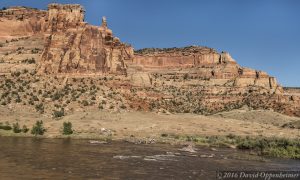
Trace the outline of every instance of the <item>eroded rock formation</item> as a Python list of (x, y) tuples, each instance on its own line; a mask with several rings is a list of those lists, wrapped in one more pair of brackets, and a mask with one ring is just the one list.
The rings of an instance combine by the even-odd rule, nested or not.
[[(277, 84), (276, 79), (265, 72), (242, 67), (226, 52), (218, 52), (212, 48), (196, 46), (192, 46), (181, 48), (151, 48), (139, 50), (134, 53), (133, 48), (129, 45), (122, 43), (112, 32), (109, 28), (105, 17), (102, 17), (102, 26), (93, 26), (84, 22), (84, 9), (79, 5), (72, 5), (50, 4), (47, 11), (21, 7), (14, 7), (0, 11), (0, 74), (8, 76), (1, 80), (11, 88), (9, 77), (18, 83), (21, 78), (15, 79), (15, 72), (28, 72), (34, 75), (36, 70), (41, 76), (33, 77), (41, 79), (41, 92), (49, 86), (47, 79), (59, 76), (64, 79), (60, 86), (68, 87), (68, 78), (75, 78), (87, 76), (94, 78), (101, 78), (95, 81), (106, 85), (107, 97), (113, 97), (110, 93), (114, 89), (118, 89), (119, 100), (122, 99), (122, 107), (127, 106), (133, 109), (146, 110), (164, 109), (170, 112), (181, 113), (200, 113), (207, 114), (239, 108), (246, 105), (251, 108), (268, 109), (291, 115), (300, 116), (300, 99), (299, 93), (284, 92), (281, 86)], [(0, 100), (2, 104), (11, 103), (11, 99), (15, 94), (10, 97), (6, 88), (0, 89), (0, 93), (6, 96)], [(43, 97), (51, 93), (50, 91), (34, 95), (43, 102), (47, 100)], [(92, 96), (93, 104), (100, 104), (96, 101), (103, 95)], [(31, 81), (30, 78), (27, 83), (33, 86), (38, 93), (38, 86), (32, 84), (38, 80)], [(28, 78), (28, 74), (24, 73), (21, 77)], [(22, 90), (22, 83), (17, 86)], [(110, 99), (111, 103), (118, 100)], [(55, 75), (48, 78), (48, 74)], [(25, 95), (24, 90), (19, 93)], [(54, 78), (53, 83), (58, 80)], [(81, 92), (86, 91), (81, 88)], [(31, 86), (27, 85), (27, 89)]]
[(42, 31), (43, 31), (43, 29), (47, 12), (42, 10), (32, 9), (34, 8), (18, 7), (12, 7), (8, 9), (2, 10), (0, 12), (0, 40), (9, 40), (16, 37), (21, 36), (31, 36)]
[(231, 81), (233, 82), (233, 86), (243, 87), (252, 86), (258, 86), (274, 90), (278, 88), (277, 82), (275, 78), (270, 76), (264, 72), (242, 67), (237, 64), (235, 60), (231, 57), (229, 53), (225, 52), (218, 53), (216, 50), (209, 48), (205, 47), (193, 46), (182, 48), (151, 49), (144, 49), (137, 51), (133, 60), (133, 64), (141, 65), (144, 70), (161, 70), (163, 69), (171, 71), (173, 69), (178, 72), (178, 68), (182, 68), (179, 72), (188, 70), (187, 75), (194, 78), (217, 80), (222, 80), (219, 85), (223, 85)]
[(0, 11), (1, 22), (0, 23), (0, 39), (10, 39), (25, 36), (43, 36), (44, 40), (43, 44), (44, 48), (37, 69), (40, 74), (71, 73), (103, 73), (126, 74), (126, 67), (124, 63), (124, 59), (129, 59), (133, 57), (133, 50), (131, 46), (123, 43), (116, 37), (114, 37), (111, 30), (107, 26), (106, 18), (103, 18), (102, 26), (99, 27), (87, 24), (84, 20), (84, 9), (79, 5), (72, 5), (50, 4), (47, 11), (42, 11), (34, 9), (22, 7), (18, 7), (10, 8), (6, 10)]
[(47, 36), (44, 50), (39, 68), (39, 73), (107, 73), (105, 72), (120, 74), (126, 74), (126, 67), (123, 60), (132, 58), (132, 48), (128, 45), (121, 43), (119, 39), (113, 36), (112, 31), (107, 26), (106, 20), (104, 17), (102, 21), (102, 26), (99, 27), (90, 25), (84, 22), (84, 9), (79, 5), (68, 5), (50, 4), (48, 8), (48, 13), (46, 17), (46, 23), (45, 28)]

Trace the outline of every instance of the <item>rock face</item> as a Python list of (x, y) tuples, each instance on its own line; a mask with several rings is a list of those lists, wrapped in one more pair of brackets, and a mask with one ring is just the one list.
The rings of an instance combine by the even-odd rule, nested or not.
[[(61, 4), (50, 4), (47, 11), (21, 7), (14, 7), (0, 11), (0, 75), (14, 76), (15, 72), (28, 72), (32, 74), (39, 73), (38, 79), (43, 77), (46, 83), (49, 74), (58, 75), (65, 78), (61, 86), (67, 85), (68, 78), (88, 76), (103, 78), (101, 82), (110, 87), (104, 91), (120, 90), (119, 95), (123, 97), (124, 104), (129, 105), (132, 109), (157, 110), (179, 113), (198, 113), (209, 114), (239, 108), (245, 106), (252, 108), (270, 109), (286, 114), (300, 116), (300, 99), (299, 93), (284, 92), (282, 87), (278, 85), (276, 79), (265, 72), (242, 67), (226, 52), (218, 52), (212, 48), (196, 46), (192, 46), (181, 48), (166, 48), (162, 49), (154, 48), (142, 49), (134, 52), (132, 46), (122, 43), (118, 38), (113, 36), (112, 30), (108, 28), (107, 19), (103, 17), (101, 26), (93, 26), (84, 22), (84, 10), (81, 5)], [(4, 104), (10, 102), (7, 97)], [(42, 87), (45, 89), (47, 83)]]
[(90, 25), (84, 22), (84, 9), (79, 5), (68, 5), (50, 4), (48, 8), (48, 13), (46, 17), (45, 32), (47, 34), (45, 46), (40, 65), (38, 69), (40, 73), (107, 73), (105, 72), (120, 74), (126, 74), (126, 68), (123, 60), (132, 58), (133, 52), (132, 48), (128, 45), (121, 43), (119, 39), (113, 36), (112, 31), (107, 28), (106, 18), (102, 18), (102, 26), (99, 27)]
[(46, 22), (44, 20), (46, 16), (46, 11), (34, 9), (33, 8), (17, 7), (12, 7), (10, 8), (5, 10), (1, 10), (0, 13), (0, 40), (5, 40), (14, 38), (18, 36), (31, 36), (42, 31), (43, 31), (44, 22)]
[(133, 60), (133, 64), (140, 65), (145, 70), (155, 70), (164, 69), (170, 70), (175, 69), (178, 73), (178, 68), (182, 68), (184, 72), (184, 70), (188, 70), (187, 75), (194, 78), (198, 78), (216, 80), (223, 80), (223, 84), (232, 81), (234, 86), (242, 87), (253, 86), (258, 86), (266, 88), (275, 90), (278, 86), (275, 78), (270, 76), (266, 73), (261, 71), (257, 71), (249, 68), (245, 68), (238, 65), (235, 60), (231, 57), (229, 53), (225, 52), (219, 53), (215, 50), (210, 48), (205, 47), (193, 46), (189, 47), (181, 48), (151, 49), (144, 49), (137, 51)]
[(107, 27), (107, 23), (104, 17), (102, 21), (103, 25), (99, 27), (90, 25), (84, 22), (84, 9), (79, 5), (72, 5), (50, 4), (47, 11), (40, 11), (35, 9), (20, 7), (11, 8), (0, 12), (1, 21), (0, 26), (0, 39), (10, 39), (25, 36), (43, 36), (44, 40), (43, 44), (44, 48), (37, 69), (40, 74), (71, 73), (103, 73), (126, 74), (126, 68), (124, 60), (133, 58), (133, 48), (129, 45), (120, 42), (118, 38), (113, 36), (112, 31)]

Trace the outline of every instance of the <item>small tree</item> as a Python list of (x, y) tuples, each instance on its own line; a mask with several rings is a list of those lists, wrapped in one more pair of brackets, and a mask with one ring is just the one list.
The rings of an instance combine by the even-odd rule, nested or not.
[(19, 125), (18, 122), (17, 123), (13, 123), (13, 132), (15, 133), (19, 133), (23, 131), (21, 130)]
[(63, 135), (68, 135), (73, 134), (72, 125), (72, 123), (70, 122), (64, 122), (63, 125)]
[(42, 120), (40, 121), (36, 121), (36, 124), (32, 127), (31, 134), (35, 135), (35, 136), (39, 135), (43, 135), (46, 130), (43, 126), (43, 121)]

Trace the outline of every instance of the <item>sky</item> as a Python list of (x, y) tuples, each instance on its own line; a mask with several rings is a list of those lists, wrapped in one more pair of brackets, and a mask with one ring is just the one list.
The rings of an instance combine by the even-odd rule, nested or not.
[(86, 9), (85, 21), (94, 25), (100, 25), (102, 16), (106, 16), (109, 28), (113, 30), (114, 35), (118, 37), (124, 42), (131, 44), (136, 49), (151, 47), (182, 47), (192, 45), (207, 46), (215, 49), (220, 52), (227, 51), (240, 65), (264, 71), (271, 75), (276, 77), (280, 84), (284, 86), (300, 87), (300, 0), (55, 0), (0, 0), (0, 8), (19, 5), (43, 9), (47, 9), (47, 4), (55, 2), (58, 3), (74, 3), (81, 4)]

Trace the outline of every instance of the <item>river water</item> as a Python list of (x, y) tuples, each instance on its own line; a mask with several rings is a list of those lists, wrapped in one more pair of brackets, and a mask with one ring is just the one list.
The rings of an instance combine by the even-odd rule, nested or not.
[[(0, 179), (86, 179), (215, 179), (217, 170), (300, 170), (300, 161), (285, 159), (267, 159), (261, 160), (260, 157), (246, 155), (247, 153), (230, 149), (220, 149), (200, 148), (194, 153), (181, 151), (182, 146), (173, 146), (164, 144), (139, 145), (123, 142), (113, 142), (106, 144), (92, 144), (87, 140), (23, 138), (13, 137), (0, 137)], [(249, 157), (253, 158), (257, 160), (244, 160)]]

